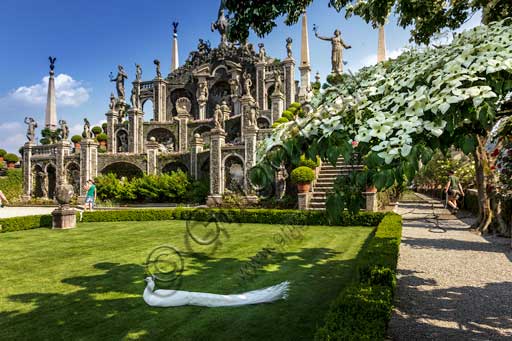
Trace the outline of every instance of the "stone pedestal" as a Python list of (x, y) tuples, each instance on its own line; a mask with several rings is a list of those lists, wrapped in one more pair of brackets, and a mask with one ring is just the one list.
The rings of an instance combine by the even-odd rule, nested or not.
[(294, 74), (295, 70), (295, 60), (291, 57), (285, 59), (282, 63), (284, 67), (284, 84), (285, 94), (284, 92), (285, 100), (285, 108), (288, 108), (295, 100), (295, 78)]
[(74, 228), (76, 225), (76, 213), (75, 209), (70, 208), (68, 204), (63, 206), (56, 209), (52, 212), (52, 229), (65, 229)]
[(366, 202), (366, 206), (365, 209), (370, 212), (374, 212), (378, 211), (378, 206), (377, 193), (375, 192), (363, 192), (363, 194), (365, 197)]
[(233, 115), (236, 116), (240, 114), (241, 112), (241, 106), (240, 99), (238, 95), (232, 95), (231, 97), (233, 105)]
[(188, 149), (188, 121), (190, 117), (188, 114), (180, 114), (178, 115), (179, 125), (179, 152), (186, 152)]
[(306, 192), (304, 193), (298, 193), (298, 206), (299, 210), (305, 210), (309, 208), (312, 195), (312, 193), (310, 192)]
[(56, 165), (55, 163), (56, 169), (56, 187), (66, 182), (65, 175), (66, 177), (65, 164), (65, 159), (70, 153), (71, 147), (71, 143), (66, 140), (62, 140), (57, 143), (56, 148)]
[(214, 202), (222, 201), (222, 195), (224, 192), (224, 186), (222, 158), (222, 147), (225, 142), (226, 133), (222, 130), (216, 129), (212, 129), (210, 139), (211, 139), (210, 148), (210, 194), (207, 202), (215, 203)]
[(85, 198), (86, 191), (83, 187), (87, 180), (94, 179), (97, 175), (97, 157), (98, 143), (91, 139), (85, 139), (80, 142), (81, 147), (80, 150), (81, 155), (80, 156), (80, 198)]
[(107, 152), (110, 153), (115, 153), (117, 150), (117, 140), (115, 134), (115, 127), (118, 122), (118, 118), (117, 113), (111, 110), (112, 111), (110, 111), (106, 113), (107, 121), (107, 134), (109, 143), (107, 145)]
[(271, 111), (271, 122), (272, 124), (280, 118), (285, 108), (284, 107), (284, 96), (280, 91), (279, 93), (275, 93), (271, 95), (272, 106)]
[(199, 119), (202, 120), (206, 119), (206, 114), (207, 100), (204, 100), (200, 99), (199, 101), (198, 99), (199, 111)]
[(248, 116), (252, 105), (255, 105), (255, 101), (253, 97), (252, 96), (244, 95), (241, 99), (241, 129), (241, 138), (244, 138), (244, 134), (247, 127), (247, 114)]
[(155, 175), (158, 173), (157, 164), (157, 160), (159, 152), (159, 143), (155, 141), (149, 141), (146, 143), (147, 163), (147, 174), (150, 175)]
[(33, 189), (32, 187), (33, 183), (32, 165), (31, 161), (33, 144), (26, 142), (23, 148), (23, 163), (22, 163), (24, 179), (23, 184), (23, 192), (22, 201), (29, 201), (31, 197)]
[(191, 175), (194, 179), (198, 180), (198, 174), (197, 155), (203, 151), (204, 142), (200, 135), (199, 134), (195, 134), (194, 139), (191, 144), (190, 163), (191, 168), (190, 169)]
[[(128, 110), (129, 129), (128, 134), (128, 151), (131, 153), (142, 153), (144, 148), (143, 135), (143, 113), (141, 110), (132, 108), (133, 109)], [(117, 143), (117, 139), (115, 136), (114, 139)], [(116, 145), (116, 142), (111, 144)]]
[(267, 104), (267, 96), (265, 86), (265, 69), (266, 63), (264, 62), (258, 62), (256, 65), (256, 101), (258, 104), (260, 109), (262, 110), (266, 110)]
[(156, 78), (154, 81), (154, 121), (159, 122), (166, 122), (166, 100), (167, 98), (166, 93), (167, 93), (165, 81), (161, 78)]

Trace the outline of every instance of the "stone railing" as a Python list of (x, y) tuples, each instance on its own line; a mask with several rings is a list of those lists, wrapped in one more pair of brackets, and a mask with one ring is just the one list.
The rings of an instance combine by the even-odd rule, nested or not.
[(56, 155), (56, 151), (57, 147), (54, 145), (43, 145), (39, 146), (33, 146), (32, 149), (32, 154), (33, 156), (40, 155)]
[(140, 87), (141, 91), (145, 90), (149, 90), (153, 89), (153, 82), (151, 81), (145, 81), (147, 82), (142, 82), (140, 83)]
[(271, 136), (273, 130), (272, 128), (268, 128), (266, 129), (259, 129), (257, 133), (257, 140), (262, 140), (266, 138)]
[(265, 68), (265, 72), (268, 73), (273, 73), (275, 69), (279, 71), (282, 72), (282, 67), (281, 63), (277, 64), (275, 63), (271, 63), (273, 64), (266, 65)]

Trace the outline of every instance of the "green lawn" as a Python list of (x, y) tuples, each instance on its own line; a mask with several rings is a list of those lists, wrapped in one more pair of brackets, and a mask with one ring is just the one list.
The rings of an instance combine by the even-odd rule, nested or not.
[[(76, 229), (64, 231), (40, 229), (0, 234), (0, 340), (17, 340), (28, 339), (47, 340), (68, 339), (79, 340), (156, 339), (181, 340), (311, 340), (317, 326), (321, 324), (330, 302), (354, 275), (354, 260), (373, 228), (369, 227), (335, 227), (317, 226), (305, 227), (303, 240), (290, 240), (282, 249), (282, 258), (275, 257), (259, 272), (244, 281), (239, 275), (240, 267), (265, 247), (274, 247), (279, 226), (254, 224), (226, 224), (216, 247), (199, 245), (186, 237), (185, 221), (158, 221), (151, 222), (83, 223)], [(149, 252), (162, 244), (172, 245), (183, 254), (184, 270), (179, 285), (182, 290), (229, 294), (262, 288), (286, 280), (292, 281), (289, 299), (270, 304), (225, 308), (186, 307), (156, 308), (147, 306), (141, 297), (144, 287), (144, 263)]]

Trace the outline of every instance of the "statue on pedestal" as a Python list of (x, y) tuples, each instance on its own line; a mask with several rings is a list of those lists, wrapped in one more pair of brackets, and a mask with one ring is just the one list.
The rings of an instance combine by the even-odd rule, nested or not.
[(118, 65), (118, 73), (116, 77), (114, 79), (111, 72), (110, 77), (110, 81), (115, 82), (116, 82), (116, 87), (117, 93), (119, 100), (124, 101), (125, 95), (125, 93), (124, 80), (128, 78), (126, 74), (122, 65)]
[(228, 104), (227, 106), (226, 100), (225, 102), (224, 100), (221, 102), (220, 109), (223, 113), (224, 120), (230, 119), (229, 118), (231, 113), (231, 109)]
[(256, 127), (257, 124), (256, 117), (258, 106), (255, 104), (251, 105), (250, 104), (249, 111), (247, 117), (247, 126), (250, 127)]
[(224, 115), (220, 106), (220, 105), (217, 104), (215, 109), (214, 116), (214, 120), (215, 128), (219, 130), (224, 130)]
[(156, 78), (161, 78), (162, 74), (161, 76), (160, 66), (160, 62), (157, 58), (156, 60), (155, 58), (154, 63), (156, 67)]
[(62, 140), (67, 140), (69, 135), (69, 128), (66, 121), (64, 120), (59, 120), (59, 123), (61, 131), (61, 136)]
[(245, 71), (243, 75), (244, 81), (245, 95), (250, 96), (251, 96), (251, 90), (252, 82), (250, 74), (249, 74), (246, 72)]
[(289, 36), (286, 40), (286, 44), (287, 56), (288, 58), (292, 58), (292, 38), (290, 37)]
[(322, 40), (330, 41), (332, 45), (332, 53), (331, 57), (332, 67), (332, 74), (342, 74), (343, 70), (343, 59), (342, 55), (343, 51), (343, 48), (348, 49), (352, 46), (345, 44), (341, 37), (341, 33), (337, 28), (334, 32), (334, 37), (328, 37), (318, 36), (317, 28), (314, 24), (313, 28), (316, 37)]
[(84, 124), (83, 137), (86, 139), (91, 139), (91, 132), (90, 123), (87, 118), (84, 118)]
[(274, 79), (275, 81), (274, 86), (274, 90), (273, 94), (281, 94), (282, 92), (282, 85), (281, 74), (278, 69), (274, 70)]
[(115, 102), (115, 97), (113, 93), (111, 93), (109, 104), (109, 108), (112, 113), (115, 109), (116, 101)]
[(198, 84), (198, 100), (201, 101), (207, 101), (208, 97), (208, 90), (207, 81), (203, 81)]
[(259, 43), (258, 45), (259, 49), (259, 60), (260, 62), (264, 62), (266, 58), (266, 51), (263, 43)]
[(24, 123), (27, 124), (27, 132), (26, 136), (28, 140), (28, 142), (33, 143), (35, 143), (35, 130), (37, 127), (37, 122), (31, 117), (25, 117)]
[(130, 100), (132, 107), (132, 108), (137, 109), (139, 108), (138, 103), (138, 99), (137, 92), (135, 86), (133, 87), (132, 88)]
[(142, 69), (140, 65), (141, 64), (135, 64), (136, 68), (136, 81), (140, 82), (142, 77)]
[(231, 91), (231, 96), (238, 96), (239, 94), (239, 76), (237, 75), (236, 74), (235, 78), (230, 79), (229, 82), (230, 87)]
[(288, 177), (288, 173), (283, 163), (282, 162), (276, 173), (276, 179), (275, 177), (276, 183), (276, 196), (278, 200), (282, 199), (286, 191), (286, 180)]
[(220, 7), (217, 21), (212, 23), (211, 26), (211, 30), (213, 33), (216, 29), (220, 34), (221, 38), (220, 46), (227, 46), (227, 33), (229, 25), (228, 20), (224, 14), (224, 9), (221, 3), (221, 9)]

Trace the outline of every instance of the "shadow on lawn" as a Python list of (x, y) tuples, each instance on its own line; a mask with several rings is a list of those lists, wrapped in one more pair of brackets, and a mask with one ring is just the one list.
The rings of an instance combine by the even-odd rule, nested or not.
[(240, 282), (238, 272), (244, 261), (232, 258), (213, 258), (203, 254), (194, 254), (186, 268), (193, 273), (184, 277), (181, 290), (221, 293), (238, 293), (276, 284), (285, 280), (291, 280), (291, 289), (289, 299), (271, 304), (226, 308), (183, 307), (171, 308), (155, 308), (147, 306), (142, 298), (144, 266), (135, 264), (96, 263), (93, 268), (104, 270), (104, 274), (66, 278), (61, 282), (74, 286), (76, 291), (65, 294), (28, 293), (10, 296), (10, 300), (32, 305), (33, 309), (26, 313), (0, 312), (0, 339), (99, 339), (149, 339), (200, 340), (204, 339), (285, 340), (311, 339), (317, 325), (321, 323), (330, 302), (355, 274), (354, 260), (332, 260), (340, 252), (324, 248), (309, 248), (294, 252), (285, 252), (281, 260), (273, 265), (279, 269), (263, 270), (252, 279)]
[[(407, 299), (399, 300), (391, 321), (389, 333), (393, 340), (409, 340), (413, 339), (422, 340), (509, 340), (512, 335), (512, 286), (512, 282), (489, 283), (484, 287), (468, 286), (434, 289), (438, 285), (435, 280), (422, 278), (415, 271), (401, 270), (398, 288), (399, 296)], [(418, 286), (423, 286), (419, 290)]]

